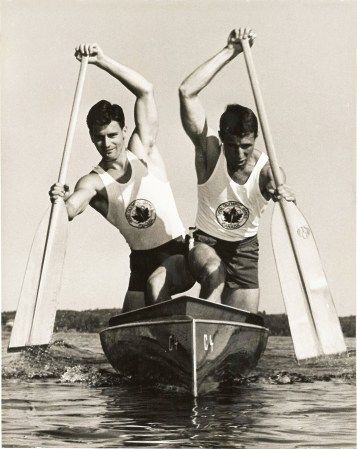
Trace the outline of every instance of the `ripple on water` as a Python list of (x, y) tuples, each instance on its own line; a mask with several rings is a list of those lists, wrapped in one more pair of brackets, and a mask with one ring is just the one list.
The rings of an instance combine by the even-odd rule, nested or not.
[[(269, 449), (304, 447), (354, 447), (355, 435), (354, 417), (355, 403), (355, 352), (349, 351), (349, 355), (335, 360), (309, 362), (308, 366), (297, 365), (294, 359), (290, 339), (270, 338), (267, 350), (258, 367), (246, 380), (238, 379), (233, 386), (221, 386), (217, 391), (195, 399), (169, 388), (143, 388), (131, 383), (115, 374), (100, 351), (97, 335), (63, 335), (45, 350), (29, 351), (19, 354), (6, 354), (3, 360), (3, 445), (17, 447), (170, 447), (264, 448)], [(355, 345), (351, 338), (350, 345)]]

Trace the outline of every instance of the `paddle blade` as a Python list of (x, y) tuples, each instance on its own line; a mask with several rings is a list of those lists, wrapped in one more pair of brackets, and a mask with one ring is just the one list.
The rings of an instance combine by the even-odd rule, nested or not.
[(293, 202), (286, 202), (284, 210), (290, 225), (291, 232), (296, 255), (307, 293), (310, 307), (315, 326), (323, 352), (327, 355), (345, 352), (346, 348), (340, 322), (335, 307), (331, 293), (329, 289), (316, 243), (310, 227), (306, 219)]
[(26, 346), (39, 345), (45, 345), (49, 343), (52, 335), (57, 306), (57, 301), (60, 288), (68, 231), (68, 218), (66, 208), (62, 200), (46, 212), (36, 232), (29, 255), (16, 314), (8, 348), (8, 352), (19, 350)]
[(322, 265), (316, 244), (310, 227), (305, 218), (293, 202), (284, 202), (284, 213), (289, 222), (290, 236), (280, 205), (275, 205), (272, 222), (272, 236), (273, 248), (285, 305), (288, 317), (297, 358), (302, 359), (323, 354), (329, 355), (345, 352), (346, 348), (340, 324)]
[(316, 331), (313, 319), (310, 310), (308, 297), (300, 275), (298, 266), (295, 260), (295, 256), (283, 215), (279, 205), (275, 205), (272, 221), (271, 229), (273, 249), (275, 259), (280, 282), (281, 289), (287, 314), (296, 357), (299, 360), (315, 357), (317, 357), (323, 354)]

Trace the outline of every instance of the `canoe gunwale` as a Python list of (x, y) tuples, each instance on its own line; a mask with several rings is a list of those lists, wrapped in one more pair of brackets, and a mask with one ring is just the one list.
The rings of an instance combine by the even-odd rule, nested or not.
[(255, 328), (263, 331), (270, 332), (268, 328), (261, 326), (243, 322), (241, 322), (222, 320), (198, 319), (190, 317), (180, 319), (166, 319), (156, 320), (138, 321), (130, 323), (118, 324), (119, 325), (110, 326), (100, 331), (100, 334), (110, 330), (113, 330), (118, 328), (135, 327), (143, 326), (148, 325), (173, 324), (194, 322), (195, 323), (209, 323), (214, 324), (233, 325), (250, 328)]
[[(263, 325), (263, 320), (259, 315), (245, 310), (226, 305), (216, 303), (196, 297), (186, 296), (181, 296), (170, 300), (154, 304), (130, 311), (114, 316), (109, 319), (109, 327), (144, 320), (172, 318), (172, 316), (191, 316), (196, 319), (200, 318), (200, 314), (205, 313), (203, 319), (209, 318), (218, 314), (225, 314), (221, 318), (228, 321), (237, 319), (247, 322), (262, 320), (262, 324), (258, 321), (257, 325)], [(198, 311), (192, 312), (191, 307), (196, 308), (202, 308)], [(209, 310), (209, 316), (206, 315)]]

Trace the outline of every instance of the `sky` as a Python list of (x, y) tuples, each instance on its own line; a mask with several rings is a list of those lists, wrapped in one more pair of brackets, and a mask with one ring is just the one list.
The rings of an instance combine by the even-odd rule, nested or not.
[[(97, 42), (107, 55), (138, 71), (154, 84), (160, 123), (158, 145), (166, 165), (179, 212), (186, 227), (193, 225), (196, 211), (196, 181), (193, 146), (180, 125), (178, 87), (181, 81), (199, 65), (222, 49), (232, 28), (250, 26), (257, 35), (252, 52), (278, 157), (298, 200), (298, 207), (311, 225), (338, 314), (342, 316), (355, 314), (355, 80), (355, 30), (357, 3), (352, 1), (186, 0), (2, 0), (1, 177), (2, 205), (2, 310), (16, 310), (31, 243), (38, 225), (49, 204), (48, 192), (50, 185), (57, 180), (79, 67), (74, 55), (74, 47), (82, 42)], [(70, 224), (70, 232), (58, 308), (74, 310), (121, 307), (129, 280), (129, 249), (120, 233), (89, 207)], [(121, 104), (125, 112), (130, 133), (133, 129), (133, 95), (108, 74), (94, 66), (88, 66), (68, 173), (67, 183), (73, 188), (77, 179), (90, 171), (100, 160), (89, 137), (84, 119), (90, 107), (101, 98)], [(219, 118), (227, 103), (240, 103), (256, 110), (242, 54), (241, 55), (225, 67), (200, 96), (211, 127), (217, 129)], [(284, 307), (270, 240), (271, 204), (263, 216), (259, 232), (261, 301), (259, 309), (270, 313), (284, 313)], [(265, 151), (263, 139), (259, 134), (256, 147)], [(198, 295), (197, 284), (191, 293)]]

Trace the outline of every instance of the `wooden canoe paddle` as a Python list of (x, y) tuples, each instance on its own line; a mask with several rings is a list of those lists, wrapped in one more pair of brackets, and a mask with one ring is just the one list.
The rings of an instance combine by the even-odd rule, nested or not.
[[(45, 214), (36, 232), (31, 248), (26, 268), (15, 318), (9, 344), (8, 351), (18, 351), (28, 346), (45, 345), (49, 343), (52, 336), (60, 288), (68, 234), (68, 217), (66, 207), (63, 200), (59, 199)], [(82, 57), (67, 133), (58, 180), (60, 184), (65, 184), (68, 166), (84, 83), (88, 61), (88, 57)]]
[[(317, 247), (310, 227), (305, 218), (294, 203), (281, 199), (274, 209), (271, 228), (272, 242), (282, 293), (289, 322), (296, 358), (300, 360), (345, 352), (346, 348), (339, 320), (327, 282)], [(268, 123), (262, 96), (256, 73), (248, 38), (243, 38), (242, 43), (244, 55), (262, 131), (276, 187), (283, 185), (283, 181)]]

